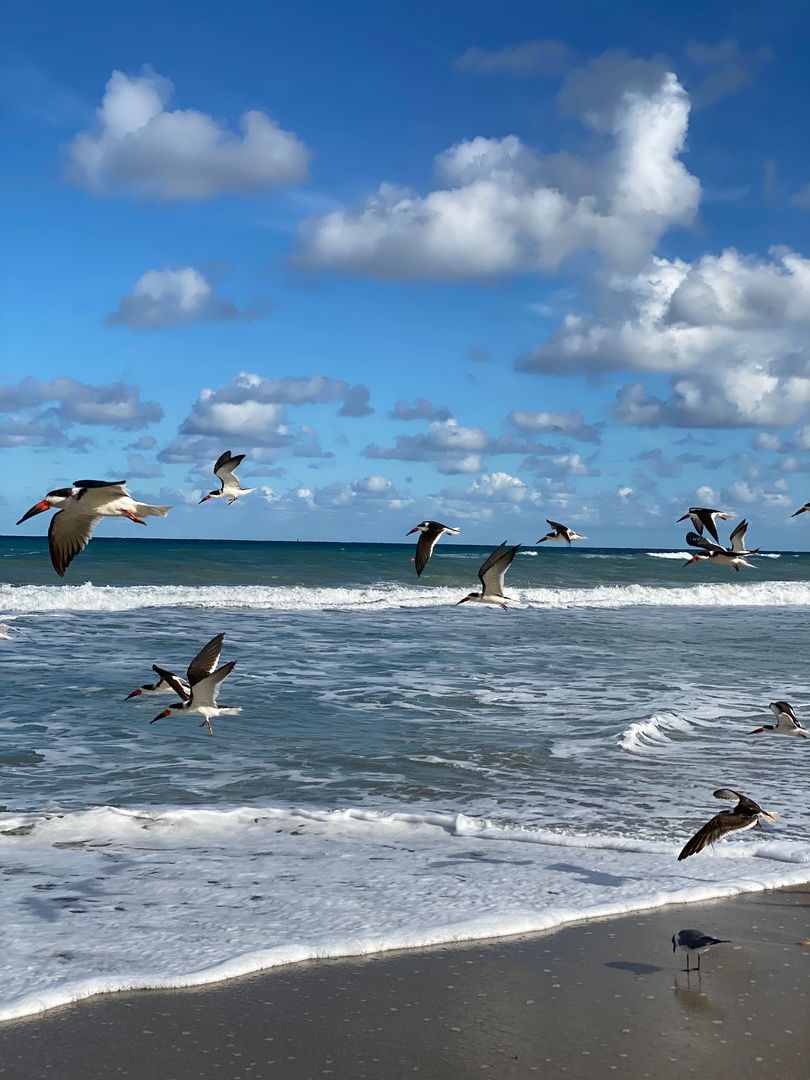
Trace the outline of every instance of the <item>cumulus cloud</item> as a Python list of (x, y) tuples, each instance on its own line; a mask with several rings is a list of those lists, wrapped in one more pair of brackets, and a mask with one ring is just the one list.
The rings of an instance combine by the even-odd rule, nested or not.
[(347, 389), (344, 395), (343, 405), (338, 411), (338, 416), (362, 418), (373, 413), (374, 409), (369, 406), (370, 393), (367, 387), (361, 385), (357, 385)]
[(622, 265), (639, 265), (670, 226), (692, 222), (698, 204), (701, 186), (678, 159), (685, 142), (690, 101), (674, 74), (659, 64), (613, 55), (571, 74), (563, 100), (580, 112), (584, 125), (609, 137), (609, 149), (596, 163), (565, 153), (543, 157), (527, 147), (514, 135), (493, 139), (479, 136), (456, 144), (436, 157), (437, 188), (424, 196), (385, 183), (358, 208), (342, 208), (302, 224), (294, 262), (304, 269), (328, 269), (392, 280), (422, 277), (447, 280), (487, 278), (503, 273), (556, 270), (571, 253), (592, 250)]
[(127, 457), (127, 466), (125, 470), (110, 470), (107, 475), (111, 480), (123, 476), (129, 479), (150, 479), (162, 476), (163, 472), (159, 466), (149, 463), (142, 453), (129, 453)]
[(0, 385), (0, 435), (5, 446), (34, 446), (69, 445), (79, 449), (89, 441), (87, 437), (80, 437), (80, 442), (69, 443), (67, 432), (74, 425), (106, 426), (123, 431), (137, 430), (163, 418), (163, 410), (157, 402), (140, 400), (139, 388), (120, 381), (98, 386), (82, 383), (69, 376), (55, 377), (48, 382), (38, 381), (31, 375), (14, 385)]
[(140, 198), (168, 201), (209, 198), (224, 193), (255, 194), (306, 178), (309, 152), (293, 133), (284, 130), (270, 116), (258, 110), (247, 111), (240, 120), (241, 137), (207, 114), (194, 110), (167, 110), (174, 88), (169, 80), (158, 75), (146, 66), (140, 76), (130, 76), (115, 70), (107, 84), (94, 131), (80, 132), (67, 147), (69, 179), (99, 195), (130, 194)]
[(216, 297), (214, 286), (202, 272), (192, 267), (172, 269), (167, 267), (163, 270), (149, 270), (138, 279), (131, 293), (119, 302), (119, 310), (107, 317), (107, 325), (124, 325), (134, 329), (156, 329), (205, 321), (253, 321), (267, 315), (273, 306), (259, 297), (240, 312), (232, 301)]
[(736, 40), (727, 37), (715, 48), (696, 43), (689, 44), (685, 50), (687, 56), (699, 67), (706, 69), (706, 73), (697, 83), (691, 92), (694, 108), (701, 108), (714, 104), (729, 93), (736, 92), (755, 80), (763, 66), (773, 58), (772, 52), (767, 46), (747, 52), (740, 49)]
[(482, 74), (503, 73), (522, 76), (533, 75), (552, 77), (561, 74), (574, 58), (574, 52), (562, 42), (554, 40), (537, 40), (490, 51), (476, 47), (472, 47), (456, 60), (454, 65), (457, 69)]
[(666, 400), (648, 392), (641, 381), (624, 386), (617, 395), (616, 416), (625, 423), (641, 426), (661, 425), (711, 427), (763, 425), (782, 428), (797, 423), (810, 406), (810, 261), (784, 248), (774, 248), (767, 259), (746, 256), (733, 249), (688, 262), (655, 258), (637, 275), (610, 274), (595, 311), (586, 315), (568, 315), (542, 346), (517, 360), (518, 369), (562, 375), (631, 369), (671, 375), (671, 396)]
[(490, 438), (485, 429), (479, 426), (462, 426), (454, 416), (445, 421), (430, 421), (427, 432), (411, 436), (399, 435), (393, 448), (383, 448), (371, 443), (362, 452), (367, 458), (409, 461), (434, 462), (441, 473), (471, 473), (480, 471), (482, 463), (482, 454), (490, 445)]
[(444, 406), (436, 406), (425, 397), (418, 397), (412, 405), (403, 399), (398, 400), (394, 408), (388, 415), (393, 419), (402, 421), (425, 420), (434, 420), (445, 421), (451, 418), (451, 412)]
[(599, 443), (601, 438), (600, 434), (596, 427), (586, 425), (581, 413), (573, 408), (564, 413), (543, 411), (515, 410), (509, 414), (508, 421), (517, 429), (537, 433), (559, 433), (578, 440)]

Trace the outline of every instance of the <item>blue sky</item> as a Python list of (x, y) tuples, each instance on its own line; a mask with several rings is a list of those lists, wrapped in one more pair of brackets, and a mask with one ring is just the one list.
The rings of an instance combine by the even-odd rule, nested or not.
[[(751, 519), (750, 541), (777, 548), (810, 548), (805, 521), (789, 515), (810, 497), (810, 163), (807, 152), (806, 18), (797, 4), (553, 4), (155, 3), (10, 4), (0, 87), (5, 117), (0, 441), (6, 461), (0, 532), (16, 533), (15, 520), (47, 491), (79, 478), (127, 478), (139, 498), (178, 507), (149, 530), (163, 536), (395, 541), (424, 516), (461, 526), (466, 542), (536, 541), (549, 517), (570, 524), (598, 544), (682, 546), (684, 530), (674, 522), (690, 505), (710, 505)], [(210, 466), (225, 449), (248, 455), (238, 475), (258, 491), (233, 506), (197, 502), (215, 483)], [(107, 522), (100, 532), (118, 536), (122, 522)]]

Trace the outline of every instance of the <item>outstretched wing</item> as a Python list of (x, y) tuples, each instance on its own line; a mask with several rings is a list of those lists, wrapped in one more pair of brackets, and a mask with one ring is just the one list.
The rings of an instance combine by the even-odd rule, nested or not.
[(48, 537), (50, 555), (53, 566), (59, 576), (64, 576), (65, 570), (76, 555), (85, 548), (92, 536), (94, 529), (102, 519), (102, 515), (92, 514), (80, 515), (75, 512), (58, 511), (52, 518), (49, 526)]
[(479, 570), (478, 575), (482, 585), (483, 595), (502, 595), (504, 578), (506, 572), (521, 544), (506, 550), (506, 542), (503, 542), (488, 558)]
[(700, 828), (682, 849), (678, 857), (678, 862), (699, 852), (708, 845), (714, 843), (728, 833), (753, 826), (758, 818), (754, 814), (733, 811), (721, 811)]
[(153, 669), (159, 676), (162, 680), (166, 682), (177, 695), (184, 701), (189, 699), (190, 695), (182, 681), (173, 673), (161, 668), (156, 665), (152, 665)]
[(202, 680), (211, 674), (218, 663), (224, 638), (224, 632), (210, 640), (191, 662), (188, 668), (187, 675), (189, 685), (193, 688)]
[(739, 808), (744, 810), (749, 813), (754, 813), (758, 814), (763, 812), (761, 807), (753, 800), (746, 796), (731, 789), (722, 788), (714, 791), (713, 796), (719, 799), (724, 799), (737, 802)]
[(549, 519), (546, 519), (548, 524), (552, 526), (557, 532), (564, 534), (570, 530), (567, 527), (557, 522), (553, 521)]
[(207, 675), (195, 683), (192, 688), (193, 706), (198, 707), (216, 707), (220, 684), (231, 672), (237, 661), (230, 661), (215, 671)]
[(245, 454), (231, 456), (230, 451), (226, 451), (218, 459), (214, 467), (214, 473), (224, 484), (233, 474), (235, 470), (240, 464), (244, 460)]
[(714, 519), (718, 511), (708, 508), (695, 508), (693, 520), (698, 519), (695, 523), (697, 530), (702, 534), (704, 527), (715, 540), (719, 544), (719, 537)]
[(692, 547), (697, 547), (712, 553), (723, 553), (725, 549), (701, 536), (695, 532), (690, 531), (686, 536), (686, 543)]
[(743, 520), (732, 532), (730, 536), (730, 542), (732, 551), (740, 553), (746, 551), (744, 539), (748, 526), (747, 520)]

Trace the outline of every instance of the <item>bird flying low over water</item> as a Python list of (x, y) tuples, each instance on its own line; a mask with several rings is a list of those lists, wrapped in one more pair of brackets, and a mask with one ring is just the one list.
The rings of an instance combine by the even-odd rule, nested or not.
[(420, 576), (431, 556), (436, 543), (443, 534), (456, 535), (460, 534), (460, 528), (449, 527), (438, 522), (426, 520), (420, 523), (406, 534), (409, 535), (419, 530), (421, 534), (418, 540), (415, 555), (415, 565), (417, 576)]
[(804, 505), (792, 515), (790, 517), (794, 517), (805, 512), (810, 511), (810, 501)]
[(156, 667), (156, 671), (172, 688), (182, 700), (161, 712), (150, 723), (155, 722), (174, 713), (200, 715), (204, 717), (201, 727), (207, 725), (212, 736), (211, 718), (226, 715), (235, 715), (241, 712), (241, 707), (219, 707), (217, 701), (220, 684), (233, 671), (236, 661), (231, 661), (216, 670), (225, 634), (219, 634), (204, 646), (189, 665), (187, 672), (190, 696), (183, 690), (182, 682), (172, 673)]
[(714, 539), (719, 542), (719, 538), (716, 526), (716, 519), (733, 520), (737, 514), (723, 512), (709, 508), (691, 507), (677, 522), (683, 521), (689, 518), (698, 534), (702, 536), (705, 528)]
[(809, 733), (800, 723), (791, 705), (787, 701), (781, 700), (770, 703), (769, 707), (778, 721), (775, 725), (764, 725), (754, 730), (750, 734), (766, 732), (776, 734), (792, 735), (807, 738)]
[(63, 576), (72, 559), (88, 544), (95, 528), (104, 517), (124, 516), (137, 523), (146, 524), (142, 519), (146, 516), (165, 517), (173, 507), (144, 504), (133, 500), (126, 487), (126, 481), (108, 482), (93, 480), (78, 480), (71, 487), (51, 491), (17, 521), (18, 525), (39, 513), (52, 509), (58, 511), (51, 520), (48, 532), (48, 538), (51, 561), (58, 575)]
[(693, 547), (698, 547), (702, 550), (683, 565), (689, 565), (698, 561), (708, 561), (731, 565), (738, 571), (741, 565), (751, 568), (755, 568), (753, 564), (747, 561), (746, 556), (758, 554), (759, 549), (749, 550), (745, 548), (744, 538), (748, 527), (748, 520), (743, 520), (732, 532), (730, 538), (730, 548), (725, 548), (708, 540), (694, 532), (689, 532), (686, 537), (686, 543)]
[(566, 526), (546, 518), (548, 524), (552, 526), (553, 531), (540, 538), (539, 543), (548, 540), (560, 543), (566, 543), (570, 546), (573, 540), (586, 539), (589, 537), (577, 533), (572, 529)]
[[(157, 665), (153, 665), (153, 669), (159, 676), (158, 682), (141, 686), (128, 695), (126, 700), (143, 695), (154, 695), (173, 694), (185, 700), (190, 696), (190, 688), (188, 683), (183, 679), (158, 667)], [(166, 675), (172, 675), (172, 684), (167, 680)], [(182, 693), (178, 693), (178, 685)]]
[(694, 929), (684, 929), (672, 936), (673, 954), (678, 948), (687, 953), (687, 965), (686, 972), (691, 971), (689, 961), (690, 955), (697, 954), (698, 959), (696, 971), (700, 971), (700, 963), (701, 955), (717, 944), (730, 943), (730, 939), (718, 939)]
[(477, 573), (482, 585), (482, 593), (472, 592), (457, 603), (469, 602), (496, 604), (507, 610), (507, 601), (514, 602), (512, 599), (503, 595), (503, 588), (504, 576), (521, 544), (507, 549), (504, 541), (487, 559)]
[(230, 451), (225, 451), (218, 459), (214, 466), (214, 473), (220, 481), (222, 489), (214, 489), (201, 499), (200, 504), (212, 498), (220, 498), (227, 497), (229, 506), (240, 497), (256, 490), (255, 488), (244, 489), (235, 474), (235, 470), (245, 458), (244, 454), (232, 456)]
[(714, 791), (714, 797), (731, 801), (738, 800), (733, 810), (721, 811), (702, 827), (698, 831), (685, 845), (678, 856), (679, 862), (701, 851), (708, 844), (712, 845), (719, 839), (729, 833), (749, 829), (756, 825), (761, 827), (759, 820), (761, 816), (771, 823), (775, 823), (779, 816), (778, 812), (769, 812), (762, 809), (758, 804), (748, 797), (730, 789), (722, 788)]

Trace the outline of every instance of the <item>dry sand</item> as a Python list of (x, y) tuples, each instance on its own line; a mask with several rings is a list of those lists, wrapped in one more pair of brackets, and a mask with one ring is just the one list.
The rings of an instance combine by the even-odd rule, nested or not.
[[(102, 996), (31, 1018), (0, 1025), (0, 1076), (5, 1080), (108, 1080), (124, 1076), (138, 1080), (189, 1080), (193, 1078), (312, 1080), (413, 1080), (469, 1080), (473, 1077), (521, 1078), (559, 1076), (596, 1080), (611, 1076), (673, 1080), (694, 1075), (703, 1080), (807, 1080), (810, 1073), (810, 948), (798, 944), (810, 936), (810, 885), (693, 905), (672, 905), (616, 919), (586, 922), (545, 934), (343, 960), (308, 962), (198, 990), (156, 991)], [(674, 931), (693, 927), (734, 941), (703, 956), (701, 976), (684, 974), (685, 953), (673, 954), (670, 940)]]

